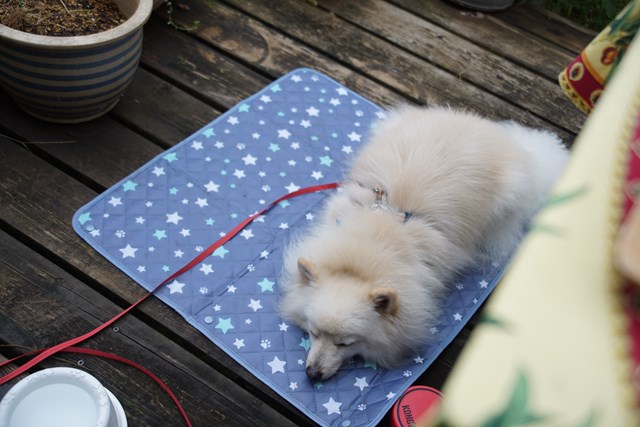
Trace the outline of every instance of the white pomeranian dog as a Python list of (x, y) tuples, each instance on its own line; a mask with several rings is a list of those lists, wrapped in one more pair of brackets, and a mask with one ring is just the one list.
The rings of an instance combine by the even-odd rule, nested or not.
[(348, 175), (340, 190), (330, 197), (322, 216), (308, 233), (295, 239), (286, 250), (281, 285), (283, 292), (279, 306), (282, 316), (308, 332), (311, 344), (306, 363), (306, 373), (311, 380), (324, 380), (334, 375), (342, 363), (358, 355), (383, 367), (395, 367), (428, 342), (428, 332), (439, 314), (442, 296), (455, 273), (478, 262), (500, 261), (517, 246), (526, 224), (540, 207), (566, 161), (568, 153), (555, 134), (524, 127), (512, 122), (493, 122), (469, 113), (445, 108), (402, 107), (389, 113), (387, 118), (377, 123), (370, 138), (353, 161)]

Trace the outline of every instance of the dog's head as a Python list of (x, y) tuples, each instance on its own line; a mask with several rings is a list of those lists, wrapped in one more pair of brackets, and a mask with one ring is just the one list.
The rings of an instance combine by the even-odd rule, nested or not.
[(336, 272), (321, 271), (314, 263), (301, 257), (298, 261), (298, 288), (286, 296), (282, 306), (284, 314), (309, 333), (311, 347), (306, 361), (306, 372), (311, 380), (324, 380), (334, 375), (343, 363), (358, 355), (366, 359), (385, 351), (384, 341), (399, 308), (398, 294), (394, 288), (387, 286), (378, 286), (348, 271)]

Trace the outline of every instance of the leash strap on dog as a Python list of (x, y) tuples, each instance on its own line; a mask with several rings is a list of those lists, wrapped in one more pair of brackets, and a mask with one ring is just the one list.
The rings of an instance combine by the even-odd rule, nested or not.
[(0, 378), (0, 385), (4, 384), (22, 374), (44, 360), (57, 353), (67, 351), (82, 352), (121, 361), (137, 368), (154, 379), (172, 397), (189, 426), (191, 425), (179, 402), (167, 387), (154, 375), (144, 368), (124, 358), (95, 350), (83, 349), (79, 351), (77, 345), (102, 331), (120, 319), (142, 303), (164, 285), (180, 276), (201, 262), (221, 246), (230, 240), (258, 217), (266, 213), (283, 201), (307, 194), (339, 188), (339, 183), (329, 183), (303, 188), (281, 197), (271, 203), (266, 207), (242, 221), (229, 232), (199, 254), (188, 263), (161, 282), (143, 297), (115, 316), (89, 332), (51, 347), (22, 355), (6, 361), (0, 364), (1, 368), (26, 356), (37, 354), (35, 357), (9, 373)]

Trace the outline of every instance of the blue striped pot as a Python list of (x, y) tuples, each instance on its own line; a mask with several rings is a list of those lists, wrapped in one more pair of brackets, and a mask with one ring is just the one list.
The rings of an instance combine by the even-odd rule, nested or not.
[(128, 17), (127, 21), (113, 29), (92, 35), (65, 37), (41, 36), (18, 31), (0, 24), (0, 84), (22, 109), (34, 116), (47, 121), (65, 123), (76, 123), (91, 120), (104, 114), (114, 107), (131, 81), (139, 63), (142, 45), (142, 27), (149, 17), (153, 7), (153, 0), (114, 0), (123, 14)]

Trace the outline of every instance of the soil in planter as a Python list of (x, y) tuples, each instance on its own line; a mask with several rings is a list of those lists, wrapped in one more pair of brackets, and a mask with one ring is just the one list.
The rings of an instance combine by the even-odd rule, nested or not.
[(50, 36), (75, 36), (92, 34), (111, 29), (121, 24), (126, 20), (112, 0), (0, 0), (0, 23), (13, 29), (34, 34)]

